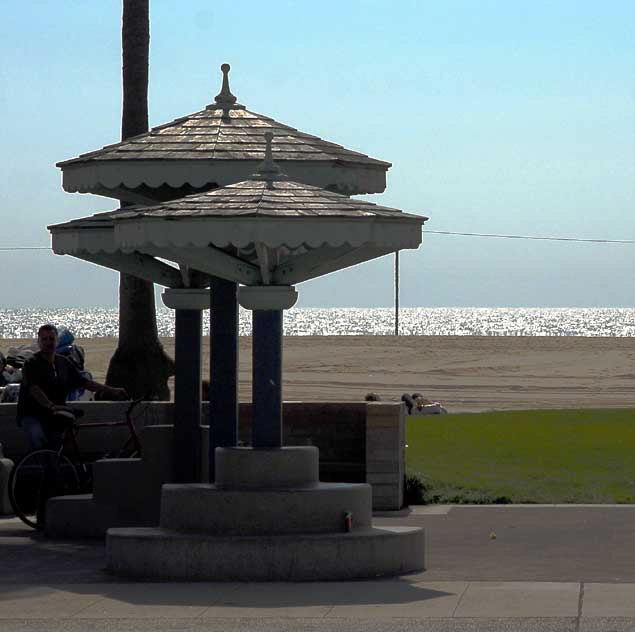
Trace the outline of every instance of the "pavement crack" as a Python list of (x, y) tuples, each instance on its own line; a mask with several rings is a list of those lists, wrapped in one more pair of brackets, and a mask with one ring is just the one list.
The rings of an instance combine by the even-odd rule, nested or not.
[(580, 629), (582, 613), (584, 593), (584, 582), (580, 582), (580, 589), (578, 603), (578, 608), (576, 624), (575, 632), (580, 632)]
[(470, 582), (468, 582), (465, 588), (461, 594), (453, 611), (451, 616), (455, 618), (455, 614), (458, 609), (465, 594), (469, 588), (470, 586)]
[(99, 602), (104, 599), (104, 595), (98, 595), (94, 600), (89, 603), (85, 605), (75, 612), (71, 613), (68, 618), (73, 618), (80, 614)]

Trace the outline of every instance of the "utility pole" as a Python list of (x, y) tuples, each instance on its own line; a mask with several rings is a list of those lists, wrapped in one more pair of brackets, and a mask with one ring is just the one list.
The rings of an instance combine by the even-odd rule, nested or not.
[(395, 291), (395, 336), (399, 336), (399, 251), (395, 251), (395, 277), (394, 281)]

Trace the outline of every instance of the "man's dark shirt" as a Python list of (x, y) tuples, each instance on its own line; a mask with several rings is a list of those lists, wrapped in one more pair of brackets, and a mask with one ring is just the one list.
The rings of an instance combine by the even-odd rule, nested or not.
[(22, 380), (20, 388), (17, 410), (17, 422), (20, 426), (22, 418), (26, 416), (33, 416), (44, 422), (50, 418), (51, 414), (47, 408), (40, 405), (29, 392), (32, 386), (38, 386), (54, 405), (64, 405), (68, 394), (71, 390), (84, 387), (87, 381), (67, 358), (60, 355), (55, 355), (53, 365), (40, 354), (42, 353), (37, 352), (25, 362), (22, 371)]

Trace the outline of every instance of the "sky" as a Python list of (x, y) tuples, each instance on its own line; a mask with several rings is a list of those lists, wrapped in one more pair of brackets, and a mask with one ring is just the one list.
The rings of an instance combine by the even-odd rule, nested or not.
[[(635, 2), (629, 1), (508, 1), (324, 0), (318, 2), (235, 0), (219, 3), (208, 0), (150, 0), (151, 26), (149, 111), (151, 127), (203, 109), (220, 90), (220, 63), (231, 63), (231, 91), (251, 110), (346, 147), (392, 163), (385, 193), (360, 198), (430, 217), (423, 230), (635, 240)], [(121, 112), (121, 2), (117, 0), (1, 0), (0, 35), (0, 248), (51, 245), (47, 225), (117, 207), (116, 201), (92, 195), (64, 193), (55, 163), (120, 140)], [(635, 306), (635, 245), (532, 241), (424, 234), (421, 248), (400, 254), (402, 306)], [(117, 306), (117, 273), (44, 251), (0, 251), (0, 308)], [(393, 260), (390, 256), (298, 285), (300, 306), (390, 306), (393, 302)]]

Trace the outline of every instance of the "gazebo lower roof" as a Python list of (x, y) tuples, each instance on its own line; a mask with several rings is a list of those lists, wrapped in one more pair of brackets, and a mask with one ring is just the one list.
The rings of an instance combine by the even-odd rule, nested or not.
[(174, 262), (183, 268), (236, 281), (248, 285), (297, 283), (406, 248), (417, 248), (421, 242), (421, 226), (428, 218), (401, 212), (395, 209), (353, 199), (315, 187), (285, 180), (283, 176), (270, 174), (270, 180), (261, 176), (216, 190), (152, 206), (138, 206), (121, 209), (49, 227), (53, 236), (53, 250), (59, 254), (69, 254), (122, 271), (141, 270), (149, 280), (155, 272), (160, 275), (155, 282), (178, 287), (178, 270), (166, 265), (165, 261)]

